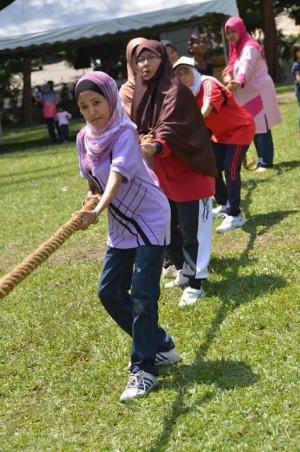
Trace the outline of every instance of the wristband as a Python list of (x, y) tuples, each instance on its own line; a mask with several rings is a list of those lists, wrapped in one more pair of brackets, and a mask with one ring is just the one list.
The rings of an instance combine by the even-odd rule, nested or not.
[(155, 146), (156, 150), (155, 155), (160, 154), (162, 152), (163, 148), (162, 144), (160, 142), (154, 141), (151, 143)]

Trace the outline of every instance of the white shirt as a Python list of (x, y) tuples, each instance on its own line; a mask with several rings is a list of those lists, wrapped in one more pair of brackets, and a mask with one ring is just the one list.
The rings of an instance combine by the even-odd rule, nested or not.
[(61, 125), (69, 124), (69, 120), (73, 117), (72, 116), (69, 112), (65, 111), (60, 111), (62, 112), (57, 112), (57, 116), (58, 124)]

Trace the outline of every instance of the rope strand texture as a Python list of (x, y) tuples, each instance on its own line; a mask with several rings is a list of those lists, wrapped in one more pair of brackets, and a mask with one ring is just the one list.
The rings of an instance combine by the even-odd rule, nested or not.
[(32, 253), (2, 278), (0, 280), (0, 299), (2, 299), (9, 293), (24, 279), (34, 270), (40, 265), (53, 253), (80, 227), (82, 220), (82, 215), (79, 213), (86, 210), (91, 210), (100, 202), (96, 199), (93, 198), (88, 201), (77, 215), (73, 217), (55, 232), (48, 240), (43, 243)]

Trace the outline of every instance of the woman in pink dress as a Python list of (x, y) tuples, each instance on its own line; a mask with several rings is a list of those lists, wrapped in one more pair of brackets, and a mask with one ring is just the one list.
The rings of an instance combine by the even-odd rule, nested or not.
[(271, 128), (275, 125), (281, 122), (281, 118), (277, 100), (275, 88), (272, 79), (268, 73), (268, 69), (263, 51), (258, 42), (252, 38), (248, 32), (242, 19), (238, 17), (231, 17), (225, 24), (225, 33), (229, 43), (229, 59), (228, 64), (223, 73), (223, 80), (229, 90), (233, 91), (235, 100), (247, 110), (254, 117), (256, 126), (256, 132), (254, 140), (258, 155), (258, 171), (262, 171), (273, 166), (273, 158), (274, 150), (271, 132)]

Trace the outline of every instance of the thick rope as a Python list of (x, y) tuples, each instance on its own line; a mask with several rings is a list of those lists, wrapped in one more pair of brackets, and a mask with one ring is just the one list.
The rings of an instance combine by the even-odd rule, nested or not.
[(2, 299), (9, 293), (24, 279), (41, 264), (55, 251), (80, 227), (82, 220), (82, 215), (80, 212), (84, 210), (92, 210), (98, 203), (98, 199), (90, 199), (79, 213), (68, 221), (53, 234), (48, 240), (43, 243), (32, 253), (2, 278), (0, 280), (0, 299)]

